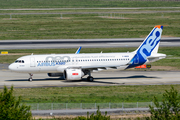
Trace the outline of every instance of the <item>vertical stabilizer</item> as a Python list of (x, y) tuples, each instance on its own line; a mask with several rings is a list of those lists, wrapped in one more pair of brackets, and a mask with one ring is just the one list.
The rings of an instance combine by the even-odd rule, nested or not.
[(145, 39), (143, 42), (136, 51), (142, 52), (141, 53), (142, 55), (144, 50), (144, 55), (145, 53), (148, 57), (148, 54), (151, 54), (151, 52), (156, 53), (158, 52), (159, 44), (160, 41), (163, 28), (163, 26), (159, 25), (158, 25), (153, 28), (153, 29)]
[(144, 64), (147, 60), (147, 57), (151, 56), (151, 54), (154, 54), (158, 52), (159, 45), (160, 41), (163, 28), (164, 27), (160, 25), (156, 25), (158, 26), (155, 26), (143, 42), (136, 51), (133, 52), (135, 52), (135, 56), (133, 58), (130, 63), (132, 64), (128, 66), (128, 68), (133, 67)]

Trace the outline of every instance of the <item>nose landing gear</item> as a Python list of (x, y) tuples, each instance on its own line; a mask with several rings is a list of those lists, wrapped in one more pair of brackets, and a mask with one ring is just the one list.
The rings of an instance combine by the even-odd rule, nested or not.
[(32, 78), (33, 74), (31, 73), (29, 73), (30, 77), (29, 77), (28, 81), (32, 82)]

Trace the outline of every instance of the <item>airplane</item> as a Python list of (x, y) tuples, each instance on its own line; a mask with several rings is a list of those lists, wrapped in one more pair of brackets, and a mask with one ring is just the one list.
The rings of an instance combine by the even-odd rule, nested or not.
[(8, 66), (11, 71), (29, 73), (30, 77), (29, 77), (28, 81), (32, 81), (32, 78), (33, 74), (31, 73), (47, 73), (49, 77), (62, 77), (66, 80), (80, 80), (86, 75), (88, 75), (87, 80), (92, 82), (94, 79), (91, 75), (92, 72), (96, 72), (104, 70), (114, 69), (123, 70), (136, 67), (137, 66), (157, 61), (166, 57), (166, 54), (164, 54), (158, 53), (158, 50), (160, 42), (163, 26), (159, 25), (156, 25), (142, 43), (136, 50), (132, 52), (120, 53), (92, 53), (88, 54), (80, 53), (81, 47), (77, 50), (75, 54), (58, 54), (36, 55), (31, 55), (23, 56), (19, 58), (13, 63)]

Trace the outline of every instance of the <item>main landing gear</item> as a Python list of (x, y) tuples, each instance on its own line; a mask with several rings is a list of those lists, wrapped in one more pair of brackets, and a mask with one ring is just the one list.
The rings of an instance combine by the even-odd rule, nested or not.
[(32, 78), (33, 74), (31, 73), (29, 73), (30, 77), (29, 77), (28, 81), (32, 82)]
[(88, 81), (93, 82), (94, 80), (95, 79), (91, 76), (91, 72), (89, 70), (89, 76), (87, 78)]
[(92, 76), (88, 76), (87, 79), (88, 81), (93, 82), (94, 78)]

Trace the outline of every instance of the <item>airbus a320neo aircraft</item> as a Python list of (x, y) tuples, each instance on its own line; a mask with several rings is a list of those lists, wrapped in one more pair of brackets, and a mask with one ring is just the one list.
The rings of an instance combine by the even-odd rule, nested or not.
[(144, 64), (151, 62), (153, 62), (166, 57), (166, 55), (164, 54), (157, 53), (158, 51), (159, 46), (162, 32), (163, 26), (159, 25), (153, 28), (153, 29), (143, 42), (139, 47), (138, 49), (133, 52), (121, 53), (101, 53), (81, 54), (79, 53), (80, 49), (75, 53), (77, 54), (58, 54), (36, 55), (31, 55), (25, 56), (18, 58), (15, 62), (10, 65), (9, 64), (9, 69), (13, 71), (29, 73), (30, 77), (30, 78), (27, 80), (32, 81), (32, 73), (48, 73), (48, 76), (53, 77), (57, 76), (62, 77), (67, 80), (78, 80), (82, 78), (83, 76), (88, 75), (87, 80), (92, 81), (95, 79), (91, 76), (91, 72), (92, 72), (111, 69), (117, 69), (122, 70), (135, 67)]

